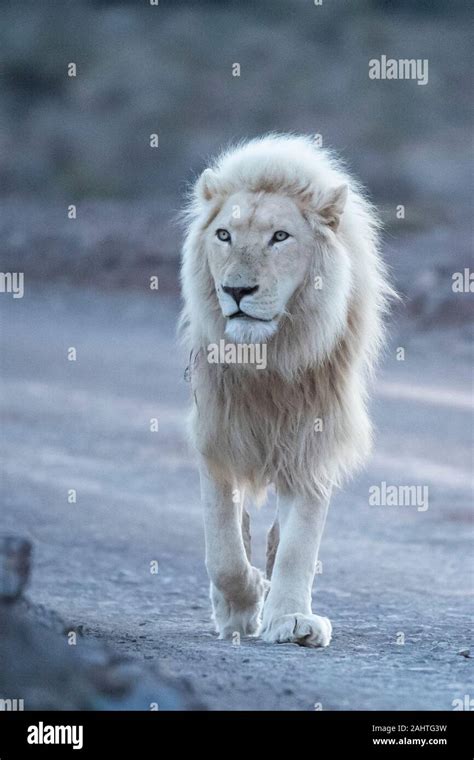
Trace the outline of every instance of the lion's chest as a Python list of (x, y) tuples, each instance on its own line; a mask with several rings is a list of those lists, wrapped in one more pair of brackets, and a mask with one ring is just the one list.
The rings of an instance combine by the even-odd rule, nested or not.
[(305, 440), (310, 442), (317, 403), (316, 393), (309, 393), (298, 383), (289, 384), (272, 371), (247, 371), (241, 368), (217, 367), (200, 358), (194, 370), (193, 387), (195, 407), (193, 421), (195, 440), (200, 451), (215, 461), (226, 463), (236, 472), (245, 475), (257, 470), (270, 479), (275, 471), (279, 471), (282, 461), (288, 462), (288, 456), (298, 456), (305, 444)]

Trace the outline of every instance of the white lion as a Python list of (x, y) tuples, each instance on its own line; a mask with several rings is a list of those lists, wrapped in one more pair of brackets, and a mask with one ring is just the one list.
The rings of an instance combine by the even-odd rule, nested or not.
[[(198, 452), (205, 517), (206, 565), (210, 579), (214, 621), (220, 637), (259, 634), (268, 642), (294, 642), (307, 646), (327, 646), (331, 638), (331, 621), (312, 612), (311, 600), (313, 580), (331, 489), (365, 459), (370, 447), (371, 429), (366, 410), (366, 382), (380, 346), (383, 333), (382, 317), (390, 290), (378, 251), (377, 218), (357, 183), (344, 172), (337, 160), (307, 137), (270, 135), (241, 145), (221, 155), (196, 181), (186, 212), (187, 232), (183, 250), (182, 287), (185, 304), (180, 325), (191, 355), (190, 370), (194, 399), (191, 424), (193, 441)], [(245, 492), (260, 502), (270, 482), (276, 486), (279, 510), (269, 534), (266, 577), (250, 563), (249, 517), (244, 507)], [(252, 364), (209, 363), (209, 346), (224, 343), (263, 343), (266, 348), (266, 368)]]

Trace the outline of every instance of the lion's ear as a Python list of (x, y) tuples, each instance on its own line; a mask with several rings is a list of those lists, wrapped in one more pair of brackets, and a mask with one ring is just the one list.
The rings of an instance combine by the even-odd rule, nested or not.
[(208, 168), (203, 171), (196, 184), (196, 191), (205, 201), (210, 201), (217, 191), (216, 183), (217, 178), (215, 173), (212, 169)]
[(348, 186), (344, 184), (328, 191), (321, 200), (318, 206), (318, 213), (329, 227), (335, 231), (338, 227), (346, 203), (348, 192)]

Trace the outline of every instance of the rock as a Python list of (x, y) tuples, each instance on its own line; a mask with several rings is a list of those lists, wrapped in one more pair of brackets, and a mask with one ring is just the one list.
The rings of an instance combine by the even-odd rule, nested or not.
[[(153, 710), (183, 710), (206, 709), (195, 697), (192, 687), (183, 680), (164, 674), (158, 666), (146, 666), (140, 662), (117, 654), (107, 645), (84, 636), (80, 646), (70, 646), (65, 636), (50, 628), (41, 611), (35, 619), (35, 607), (30, 603), (27, 615), (22, 605), (0, 603), (0, 693), (4, 699), (24, 698), (24, 710)], [(67, 631), (74, 627), (64, 626)]]
[[(14, 536), (0, 537), (0, 693), (3, 703), (22, 698), (25, 710), (179, 710), (205, 709), (195, 698), (193, 690), (188, 682), (164, 674), (159, 667), (145, 666), (140, 662), (117, 654), (107, 645), (86, 635), (82, 624), (68, 625), (55, 613), (31, 602), (22, 595), (30, 574), (31, 543), (25, 539)], [(81, 636), (80, 646), (71, 644), (69, 634), (74, 631)], [(155, 655), (146, 655), (144, 659), (154, 659)]]

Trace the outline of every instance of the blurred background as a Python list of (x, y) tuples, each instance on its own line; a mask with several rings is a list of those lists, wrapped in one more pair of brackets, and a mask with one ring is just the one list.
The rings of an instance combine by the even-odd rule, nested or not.
[[(0, 292), (0, 533), (23, 537), (33, 545), (32, 574), (25, 619), (19, 628), (5, 613), (6, 568), (13, 569), (7, 547), (30, 546), (15, 539), (0, 543), (0, 698), (24, 698), (26, 707), (148, 708), (155, 701), (164, 709), (199, 703), (214, 709), (354, 709), (448, 709), (474, 690), (470, 666), (472, 587), (472, 294), (452, 291), (452, 275), (472, 265), (472, 46), (468, 0), (322, 0), (195, 0), (108, 2), (104, 0), (0, 0), (0, 272), (24, 272), (24, 298)], [(322, 549), (323, 573), (316, 578), (314, 609), (333, 618), (334, 638), (330, 650), (316, 653), (244, 639), (239, 648), (216, 640), (211, 628), (196, 464), (184, 431), (190, 392), (183, 376), (188, 357), (176, 348), (181, 232), (176, 220), (189, 184), (223, 146), (269, 131), (321, 134), (323, 145), (334, 148), (368, 189), (384, 220), (384, 255), (403, 300), (395, 310), (371, 405), (377, 431), (374, 452), (366, 470), (334, 496)], [(380, 482), (429, 487), (429, 509), (369, 506), (368, 488)], [(369, 59), (428, 59), (428, 82), (369, 79)], [(263, 567), (265, 532), (273, 519), (271, 505), (253, 514), (254, 563)], [(149, 675), (158, 662), (189, 681), (170, 695), (162, 676)], [(77, 633), (77, 648), (50, 638), (60, 631)], [(159, 291), (149, 289), (152, 276), (159, 277)], [(408, 646), (393, 645), (401, 631)], [(77, 65), (76, 77), (67, 76), (70, 63)], [(67, 218), (70, 205), (76, 206), (76, 219)], [(158, 135), (158, 147), (150, 147), (150, 135)], [(138, 669), (120, 658), (142, 661)]]
[[(470, 241), (471, 193), (472, 50), (467, 2), (435, 0), (331, 0), (317, 7), (312, 0), (208, 1), (172, 0), (152, 7), (147, 0), (111, 2), (97, 0), (1, 2), (0, 36), (1, 96), (0, 191), (3, 195), (0, 222), (5, 269), (23, 268), (29, 277), (141, 288), (144, 276), (160, 269), (162, 287), (175, 289), (181, 232), (174, 222), (188, 183), (202, 170), (208, 158), (230, 142), (276, 130), (321, 134), (324, 145), (335, 148), (370, 191), (371, 197), (381, 208), (386, 226), (386, 252), (400, 287), (410, 295), (408, 308), (429, 318), (458, 319), (466, 304), (451, 307), (450, 273), (467, 261)], [(381, 57), (429, 59), (429, 82), (369, 80), (368, 60)], [(67, 220), (67, 205), (77, 204), (77, 221)], [(396, 219), (396, 205), (405, 205), (405, 219)], [(67, 76), (70, 61), (77, 65), (77, 77)], [(158, 134), (159, 148), (150, 147), (150, 134)], [(240, 63), (240, 78), (232, 75), (232, 63)]]

